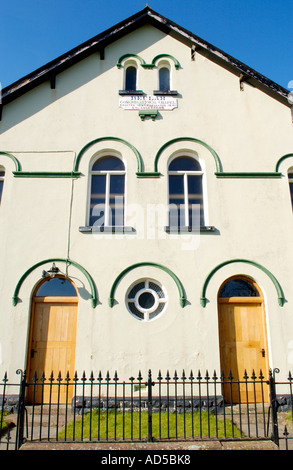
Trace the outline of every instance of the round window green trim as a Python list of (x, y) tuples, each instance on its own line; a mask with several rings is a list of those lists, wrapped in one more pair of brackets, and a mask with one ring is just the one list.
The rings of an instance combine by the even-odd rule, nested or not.
[(155, 66), (156, 62), (162, 58), (167, 58), (171, 59), (174, 63), (176, 69), (177, 71), (180, 67), (179, 61), (173, 56), (169, 54), (158, 54), (152, 61), (152, 66)]
[(120, 69), (122, 65), (122, 62), (127, 59), (133, 57), (139, 60), (141, 65), (145, 65), (145, 61), (139, 55), (130, 53), (128, 53), (123, 55), (119, 58), (117, 63), (116, 66)]
[(6, 156), (13, 160), (13, 161), (15, 165), (16, 171), (21, 171), (21, 167), (20, 163), (16, 157), (12, 154), (7, 152), (1, 151), (0, 150), (0, 155)]
[(50, 258), (52, 259), (47, 259), (39, 262), (32, 266), (22, 275), (17, 284), (12, 298), (13, 305), (16, 306), (20, 298), (18, 297), (20, 289), (24, 281), (29, 274), (41, 265), (53, 262), (63, 262), (68, 265), (72, 265), (78, 269), (84, 274), (88, 281), (90, 286), (91, 292), (91, 300), (93, 308), (95, 308), (97, 304), (98, 300), (97, 292), (96, 287), (92, 278), (88, 272), (81, 265), (74, 261), (68, 259), (60, 258)]
[(284, 160), (288, 158), (293, 157), (293, 153), (288, 153), (290, 154), (287, 154), (281, 157), (278, 161), (276, 165), (276, 172), (279, 172), (279, 168), (281, 164)]
[(167, 142), (160, 148), (155, 157), (154, 164), (154, 171), (158, 173), (158, 162), (161, 155), (166, 148), (173, 144), (178, 142), (185, 141), (197, 143), (205, 147), (212, 155), (215, 161), (216, 166), (216, 170), (217, 172), (221, 172), (222, 171), (221, 164), (220, 160), (217, 154), (209, 145), (202, 141), (198, 139), (190, 137), (178, 137)]
[(143, 170), (143, 164), (142, 159), (139, 153), (135, 147), (131, 144), (125, 140), (117, 137), (111, 137), (107, 136), (109, 137), (104, 137), (98, 138), (92, 141), (85, 145), (77, 155), (73, 171), (78, 172), (80, 161), (83, 155), (89, 148), (98, 143), (104, 141), (112, 141), (119, 142), (126, 145), (127, 146), (132, 150), (137, 160), (137, 171), (141, 174)]
[(278, 297), (278, 302), (280, 306), (284, 306), (285, 300), (282, 289), (278, 281), (274, 275), (267, 269), (258, 263), (250, 260), (244, 259), (232, 259), (234, 260), (229, 260), (222, 263), (218, 265), (210, 272), (205, 281), (202, 289), (200, 301), (201, 305), (205, 307), (207, 302), (206, 293), (208, 285), (211, 279), (216, 272), (223, 267), (229, 264), (234, 263), (246, 263), (254, 266), (258, 268), (264, 272), (270, 278), (274, 285), (276, 289)]
[(186, 298), (183, 286), (181, 282), (177, 276), (168, 268), (162, 265), (152, 262), (141, 262), (132, 265), (123, 270), (116, 278), (111, 288), (109, 297), (108, 302), (110, 307), (112, 308), (114, 304), (115, 298), (115, 294), (116, 288), (121, 279), (128, 273), (134, 269), (145, 266), (150, 266), (161, 269), (172, 277), (176, 284), (178, 289), (180, 298), (179, 299), (180, 306), (183, 308), (186, 304)]

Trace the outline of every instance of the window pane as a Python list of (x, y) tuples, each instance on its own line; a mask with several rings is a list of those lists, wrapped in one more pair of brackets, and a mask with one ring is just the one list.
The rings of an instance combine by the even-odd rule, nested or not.
[(46, 281), (40, 286), (36, 294), (37, 297), (54, 296), (66, 297), (71, 296), (78, 296), (75, 289), (71, 282), (65, 279), (59, 278), (54, 278)]
[(155, 302), (155, 300), (154, 295), (150, 292), (146, 291), (148, 292), (144, 292), (139, 296), (138, 301), (139, 306), (143, 309), (150, 309), (154, 306)]
[(110, 201), (109, 199), (110, 206), (110, 219), (109, 223), (113, 226), (124, 226), (124, 175), (110, 175)]
[(241, 279), (235, 279), (228, 281), (222, 288), (220, 293), (220, 297), (259, 297), (259, 294), (257, 290), (254, 286), (253, 284), (248, 281)]
[(129, 91), (133, 91), (136, 90), (136, 77), (137, 71), (135, 67), (131, 66), (126, 69), (125, 84), (125, 89)]
[(292, 208), (293, 206), (293, 182), (290, 182), (289, 184), (290, 190), (291, 198)]
[(0, 180), (0, 203), (1, 201), (2, 196), (4, 181), (2, 180)]
[(290, 189), (291, 198), (292, 208), (293, 206), (293, 175), (292, 170), (288, 172), (289, 187)]
[(162, 67), (159, 71), (159, 90), (162, 91), (169, 91), (170, 89), (170, 72), (168, 68), (166, 67)]
[(178, 157), (171, 162), (169, 166), (169, 171), (201, 171), (201, 168), (199, 162), (193, 158), (189, 157)]
[(90, 215), (89, 226), (93, 226), (95, 222), (99, 221), (97, 225), (104, 226), (105, 204), (106, 175), (92, 175), (91, 193), (90, 210)]
[(186, 225), (185, 223), (184, 204), (184, 180), (183, 175), (169, 175), (169, 225), (173, 227), (178, 227)]
[(106, 170), (113, 171), (124, 171), (125, 169), (123, 162), (119, 158), (112, 156), (107, 156), (99, 159), (94, 163), (92, 167), (92, 171), (108, 171)]
[(203, 201), (202, 186), (202, 176), (194, 176), (188, 175), (188, 202), (189, 206), (188, 210), (189, 214), (189, 225), (195, 228), (199, 227), (204, 225)]

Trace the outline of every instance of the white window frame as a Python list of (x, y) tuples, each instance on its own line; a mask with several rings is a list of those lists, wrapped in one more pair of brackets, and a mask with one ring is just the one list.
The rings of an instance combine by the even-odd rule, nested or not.
[(117, 227), (124, 226), (125, 224), (126, 189), (126, 169), (124, 171), (120, 170), (116, 171), (112, 170), (92, 171), (93, 166), (99, 159), (107, 157), (114, 157), (120, 159), (123, 164), (125, 169), (125, 163), (121, 157), (121, 156), (113, 152), (104, 152), (106, 153), (99, 154), (99, 156), (93, 159), (91, 163), (90, 180), (89, 196), (88, 205), (88, 226), (90, 222), (90, 206), (92, 195), (92, 177), (95, 175), (106, 175), (105, 194), (105, 200), (104, 223), (104, 227), (112, 227), (112, 224), (110, 224), (110, 181), (111, 175), (124, 175), (124, 195), (123, 218), (122, 225), (117, 225)]
[(170, 188), (169, 175), (183, 175), (184, 189), (184, 217), (185, 227), (190, 227), (189, 213), (188, 204), (189, 197), (188, 190), (188, 175), (194, 175), (202, 177), (202, 187), (203, 209), (203, 213), (204, 225), (206, 225), (206, 218), (205, 209), (206, 203), (204, 178), (205, 174), (204, 170), (198, 171), (180, 170), (174, 171), (170, 171), (169, 167), (173, 160), (182, 157), (188, 157), (192, 158), (197, 161), (203, 169), (203, 163), (193, 154), (189, 152), (181, 152), (176, 154), (169, 160), (168, 165), (168, 204), (170, 204)]
[[(160, 63), (158, 67), (158, 72), (157, 76), (158, 84), (158, 91), (163, 92), (170, 92), (172, 89), (172, 76), (170, 64), (167, 62), (163, 62), (165, 63)], [(169, 89), (167, 90), (161, 90), (160, 87), (160, 70), (163, 68), (165, 68), (169, 70)]]
[[(140, 321), (146, 322), (153, 321), (160, 317), (165, 311), (168, 301), (167, 293), (164, 287), (157, 281), (149, 278), (145, 278), (136, 281), (131, 285), (127, 292), (126, 297), (126, 302), (127, 308), (130, 314), (136, 319)], [(154, 304), (151, 308), (147, 309), (143, 308), (138, 302), (139, 296), (145, 292), (150, 292), (154, 296), (155, 300)], [(129, 294), (135, 285), (140, 283), (145, 283), (144, 287), (137, 291), (134, 298), (129, 298)], [(149, 283), (153, 283), (160, 287), (164, 294), (164, 298), (159, 297), (155, 291), (149, 287)], [(141, 318), (131, 311), (129, 307), (129, 302), (133, 302), (135, 306), (143, 316), (143, 318)], [(150, 318), (150, 314), (154, 312), (158, 308), (159, 304), (164, 304), (162, 311), (157, 314), (154, 318)]]
[[(126, 91), (137, 91), (138, 89), (138, 69), (139, 71), (137, 63), (134, 61), (130, 61), (126, 63), (124, 67), (124, 80), (123, 89)], [(135, 89), (133, 90), (127, 90), (126, 87), (126, 77), (127, 69), (130, 67), (132, 67), (136, 69), (136, 78)]]

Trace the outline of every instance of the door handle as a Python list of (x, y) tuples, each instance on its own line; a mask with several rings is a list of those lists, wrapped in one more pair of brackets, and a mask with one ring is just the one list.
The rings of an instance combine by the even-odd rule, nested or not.
[(262, 353), (262, 357), (265, 357), (265, 349), (262, 349), (260, 352)]

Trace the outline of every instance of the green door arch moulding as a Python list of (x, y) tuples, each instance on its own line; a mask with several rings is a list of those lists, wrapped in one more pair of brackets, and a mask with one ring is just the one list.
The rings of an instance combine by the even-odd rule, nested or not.
[(106, 137), (101, 137), (94, 140), (85, 145), (77, 155), (73, 171), (78, 172), (80, 161), (83, 155), (89, 148), (97, 143), (108, 140), (113, 141), (119, 142), (126, 145), (127, 146), (132, 150), (135, 155), (137, 162), (138, 173), (142, 173), (143, 168), (143, 164), (142, 159), (139, 153), (135, 147), (131, 144), (125, 140), (117, 137), (113, 137), (110, 136)]
[(279, 172), (279, 168), (281, 164), (284, 160), (288, 158), (293, 157), (293, 153), (288, 153), (290, 154), (287, 154), (281, 157), (278, 161), (276, 165), (276, 172)]
[(206, 293), (207, 287), (211, 279), (216, 272), (223, 267), (229, 264), (234, 263), (246, 263), (254, 266), (258, 268), (268, 275), (271, 280), (275, 286), (277, 292), (278, 298), (278, 302), (280, 306), (284, 306), (285, 300), (282, 289), (278, 281), (272, 273), (267, 269), (258, 263), (245, 259), (232, 259), (234, 260), (229, 260), (222, 263), (218, 265), (210, 272), (205, 281), (202, 289), (200, 301), (201, 305), (205, 308), (207, 302)]
[(19, 299), (18, 295), (22, 284), (28, 275), (34, 270), (40, 266), (47, 263), (56, 262), (63, 262), (73, 266), (80, 270), (84, 274), (88, 281), (90, 286), (91, 292), (91, 300), (93, 308), (95, 308), (97, 304), (98, 299), (97, 294), (96, 287), (92, 278), (90, 275), (81, 265), (74, 261), (68, 259), (58, 258), (50, 258), (52, 259), (47, 259), (39, 262), (29, 268), (22, 276), (19, 280), (16, 286), (12, 299), (13, 304), (15, 307)]
[(172, 277), (176, 284), (178, 289), (180, 298), (179, 301), (182, 308), (186, 305), (186, 298), (183, 286), (181, 282), (177, 276), (168, 268), (164, 266), (157, 263), (151, 262), (141, 262), (132, 265), (123, 270), (116, 278), (111, 288), (110, 295), (108, 301), (111, 308), (113, 307), (115, 298), (114, 299), (116, 288), (119, 282), (126, 274), (134, 269), (145, 266), (150, 266), (158, 268), (164, 271)]
[(0, 155), (6, 156), (13, 160), (17, 172), (20, 171), (21, 171), (21, 167), (20, 163), (16, 157), (12, 154), (7, 152), (1, 151), (0, 150)]
[(154, 164), (154, 172), (158, 174), (158, 162), (161, 155), (166, 148), (171, 145), (175, 143), (183, 141), (187, 141), (197, 143), (205, 147), (212, 155), (215, 161), (216, 167), (216, 171), (218, 172), (222, 172), (221, 163), (219, 158), (217, 154), (209, 145), (202, 141), (198, 139), (190, 137), (179, 137), (171, 140), (167, 142), (160, 148), (155, 157)]

